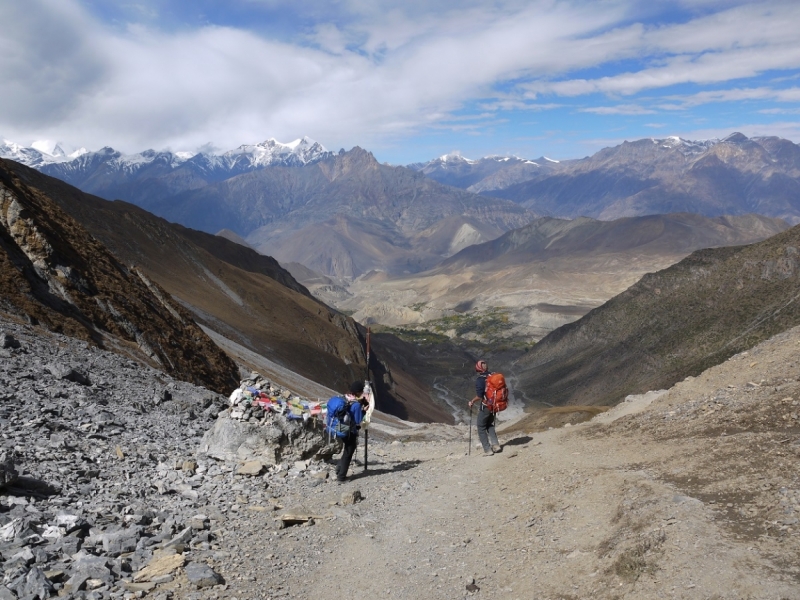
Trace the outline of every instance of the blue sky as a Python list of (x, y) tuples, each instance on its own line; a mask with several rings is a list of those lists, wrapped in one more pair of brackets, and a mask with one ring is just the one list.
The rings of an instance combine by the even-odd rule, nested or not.
[(210, 146), (221, 151), (273, 137), (285, 143), (307, 134), (332, 150), (358, 145), (372, 151), (379, 160), (401, 165), (456, 151), (471, 158), (492, 154), (578, 158), (627, 139), (676, 135), (691, 139), (722, 137), (736, 130), (749, 135), (776, 135), (800, 141), (800, 1), (737, 2), (733, 0), (637, 1), (632, 0), (464, 1), (460, 3), (410, 0), (279, 1), (275, 0), (28, 0), (0, 3), (0, 77), (4, 83), (0, 101), (0, 135), (25, 145), (44, 138), (94, 150), (106, 145), (131, 153), (149, 148), (187, 151)]

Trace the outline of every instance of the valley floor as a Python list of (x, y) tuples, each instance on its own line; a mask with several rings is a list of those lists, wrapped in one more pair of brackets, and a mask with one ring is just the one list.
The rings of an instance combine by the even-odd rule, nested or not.
[[(356, 467), (351, 481), (293, 488), (288, 475), (285, 491), (278, 500), (285, 511), (318, 515), (314, 524), (281, 529), (256, 505), (245, 511), (246, 497), (237, 497), (239, 516), (218, 516), (224, 533), (211, 565), (227, 579), (227, 587), (194, 592), (175, 588), (178, 598), (453, 598), (532, 599), (635, 598), (800, 599), (800, 496), (798, 399), (800, 395), (800, 330), (791, 330), (663, 393), (634, 398), (584, 424), (506, 438), (503, 452), (487, 458), (475, 449), (467, 456), (467, 441), (373, 443), (369, 471)], [(358, 489), (365, 499), (354, 505), (343, 504), (342, 497)]]

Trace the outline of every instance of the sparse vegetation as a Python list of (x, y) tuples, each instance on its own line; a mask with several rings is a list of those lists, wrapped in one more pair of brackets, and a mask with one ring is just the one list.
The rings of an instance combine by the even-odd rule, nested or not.
[(425, 327), (438, 332), (455, 331), (456, 336), (460, 337), (472, 332), (478, 336), (487, 339), (493, 338), (513, 327), (508, 315), (508, 310), (494, 307), (483, 313), (475, 313), (455, 314), (424, 323)]
[(407, 342), (422, 345), (435, 344), (449, 341), (448, 337), (444, 335), (421, 329), (413, 329), (405, 327), (394, 327), (382, 325), (373, 325), (372, 330), (376, 333), (390, 333)]
[(612, 566), (614, 573), (626, 581), (635, 582), (644, 573), (652, 573), (656, 571), (655, 555), (667, 538), (663, 531), (657, 531), (653, 535), (644, 537), (634, 547), (626, 549), (617, 557)]

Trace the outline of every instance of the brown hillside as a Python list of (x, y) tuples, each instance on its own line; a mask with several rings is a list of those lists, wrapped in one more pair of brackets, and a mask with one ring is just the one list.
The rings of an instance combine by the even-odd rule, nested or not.
[[(171, 302), (167, 294), (139, 269), (125, 266), (41, 190), (32, 186), (12, 170), (17, 164), (2, 160), (0, 164), (0, 286), (3, 309), (43, 324), (52, 330), (87, 340), (102, 347), (117, 346), (107, 334), (122, 340), (127, 352), (141, 358), (179, 378), (207, 386), (219, 392), (227, 392), (236, 382), (237, 370), (235, 365), (200, 329), (187, 311)], [(38, 177), (38, 173), (25, 169)]]
[(520, 382), (528, 397), (551, 404), (614, 405), (627, 395), (665, 388), (690, 375), (694, 376), (773, 335), (800, 323), (800, 228), (795, 227), (761, 242), (747, 246), (700, 250), (670, 268), (644, 276), (639, 282), (577, 321), (551, 332), (517, 363)]
[[(120, 201), (110, 202), (85, 194), (66, 184), (15, 163), (11, 163), (38, 188), (44, 190), (126, 263), (135, 264), (193, 313), (198, 321), (243, 346), (297, 373), (333, 389), (345, 390), (353, 380), (365, 376), (365, 360), (363, 339), (353, 320), (331, 309), (316, 299), (273, 259), (221, 237), (192, 230), (170, 223), (130, 204)], [(441, 408), (431, 402), (427, 386), (410, 375), (397, 372), (399, 384), (387, 389), (378, 408), (401, 417), (424, 421), (442, 421)], [(413, 400), (414, 407), (406, 410), (404, 398)], [(424, 407), (429, 404), (428, 416)]]

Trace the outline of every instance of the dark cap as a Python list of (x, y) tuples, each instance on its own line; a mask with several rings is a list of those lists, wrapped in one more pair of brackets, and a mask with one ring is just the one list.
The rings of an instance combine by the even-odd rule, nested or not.
[(354, 396), (359, 396), (363, 394), (365, 385), (364, 386), (364, 381), (356, 381), (351, 384), (350, 389), (350, 393)]

